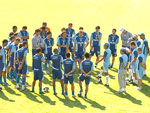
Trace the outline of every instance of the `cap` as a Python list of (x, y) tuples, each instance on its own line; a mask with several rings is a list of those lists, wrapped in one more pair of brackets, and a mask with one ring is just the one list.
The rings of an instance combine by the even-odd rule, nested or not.
[(140, 33), (139, 36), (145, 36), (145, 34), (144, 33)]
[(128, 43), (131, 41), (133, 41), (132, 37), (131, 39), (130, 37), (127, 42)]
[(120, 32), (122, 33), (125, 29), (123, 26), (121, 29), (120, 27)]
[(133, 34), (133, 37), (137, 37), (138, 35), (137, 34)]
[(109, 43), (106, 43), (103, 45), (109, 47)]

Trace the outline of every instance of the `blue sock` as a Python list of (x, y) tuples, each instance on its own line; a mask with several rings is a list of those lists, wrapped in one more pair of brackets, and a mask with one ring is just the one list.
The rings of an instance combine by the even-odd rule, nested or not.
[(25, 85), (26, 81), (26, 77), (22, 77), (22, 85)]
[(85, 92), (85, 97), (87, 97), (87, 94)]
[(53, 88), (54, 94), (56, 94), (56, 90), (57, 89)]
[(8, 71), (7, 76), (7, 78), (11, 77), (9, 75), (10, 73)]
[(10, 72), (10, 79), (13, 79), (13, 69), (11, 69)]
[(14, 76), (15, 79), (17, 77), (17, 73), (15, 69), (13, 76)]
[(68, 96), (68, 92), (65, 92), (65, 95)]
[(64, 87), (62, 87), (62, 94), (64, 94)]
[(42, 92), (42, 88), (39, 88), (40, 94)]
[(76, 59), (75, 58), (73, 54), (72, 56), (72, 60)]
[(50, 61), (48, 61), (48, 64), (50, 64)]
[(83, 89), (81, 85), (80, 87), (80, 91), (83, 91)]
[(19, 83), (20, 79), (20, 76), (18, 74), (16, 77), (16, 83)]
[(34, 91), (34, 87), (32, 85), (32, 91)]
[(74, 91), (72, 91), (72, 95), (74, 95)]
[(112, 67), (114, 64), (115, 63), (112, 63)]
[(6, 77), (4, 77), (4, 84), (7, 84), (6, 79)]
[(45, 70), (47, 71), (48, 70), (47, 67), (47, 63), (45, 63)]
[(0, 76), (0, 85), (2, 82), (2, 76)]

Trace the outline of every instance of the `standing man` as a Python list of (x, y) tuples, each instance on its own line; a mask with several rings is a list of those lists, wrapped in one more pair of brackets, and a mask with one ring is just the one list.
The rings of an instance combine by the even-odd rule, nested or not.
[(42, 27), (40, 35), (41, 35), (41, 38), (45, 39), (47, 36), (47, 32), (46, 27)]
[(138, 35), (137, 34), (133, 34), (133, 39), (136, 45), (136, 47), (140, 47), (141, 46), (141, 42), (142, 41), (138, 40)]
[(116, 33), (116, 29), (112, 29), (112, 34), (109, 35), (108, 41), (110, 45), (110, 48), (112, 56), (112, 63), (110, 67), (113, 68), (114, 63), (115, 59), (115, 58), (117, 55), (117, 45), (119, 42), (119, 37)]
[(19, 35), (22, 40), (21, 39), (22, 44), (24, 41), (28, 41), (29, 37), (29, 32), (27, 30), (27, 26), (23, 26), (22, 29), (21, 31), (20, 29)]
[[(142, 51), (144, 55), (144, 63), (146, 66), (147, 55), (148, 57), (149, 51), (149, 47), (148, 42), (145, 37), (145, 35), (146, 34), (142, 33), (140, 34), (139, 35), (142, 40), (143, 40), (142, 45)], [(146, 76), (146, 70), (144, 70), (144, 76)]]
[(128, 58), (126, 54), (124, 53), (126, 52), (125, 48), (121, 48), (120, 52), (121, 54), (121, 56), (119, 58), (119, 64), (118, 79), (120, 89), (119, 92), (120, 93), (124, 92), (122, 91), (126, 92), (126, 71), (128, 67)]
[[(96, 59), (96, 63), (99, 59), (99, 57), (98, 57), (100, 54), (100, 46), (101, 42), (102, 34), (100, 31), (100, 26), (96, 26), (95, 30), (96, 28), (96, 31), (91, 34), (90, 45), (90, 55), (93, 56), (94, 56), (94, 52), (95, 53), (97, 58)], [(97, 67), (97, 65), (94, 66)], [(92, 50), (93, 50), (93, 51), (92, 52)]]
[(43, 26), (44, 27), (45, 27), (47, 31), (50, 31), (50, 29), (51, 28), (47, 27), (47, 22), (43, 22), (42, 24), (42, 28), (41, 26), (40, 29), (41, 31)]

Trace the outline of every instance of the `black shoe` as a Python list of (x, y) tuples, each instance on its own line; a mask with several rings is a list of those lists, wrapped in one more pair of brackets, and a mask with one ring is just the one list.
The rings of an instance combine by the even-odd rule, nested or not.
[(57, 93), (54, 93), (54, 95), (57, 95)]
[(39, 92), (39, 94), (44, 94), (44, 92)]
[(105, 84), (106, 87), (109, 87), (109, 85)]
[(62, 93), (62, 95), (65, 95), (65, 93)]
[(32, 89), (31, 92), (34, 92)]
[(144, 76), (147, 76), (145, 73)]

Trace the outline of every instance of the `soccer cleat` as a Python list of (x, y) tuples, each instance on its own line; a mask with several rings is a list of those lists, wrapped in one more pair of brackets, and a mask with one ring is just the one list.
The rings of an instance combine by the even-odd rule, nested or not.
[(3, 85), (8, 86), (12, 86), (10, 84), (6, 83)]
[(97, 68), (97, 65), (95, 63), (95, 68)]
[(106, 87), (109, 87), (109, 84), (105, 84)]
[(44, 94), (44, 92), (39, 92), (39, 94)]
[(98, 78), (98, 83), (102, 83), (101, 77)]
[(145, 73), (144, 76), (147, 76)]
[(19, 84), (17, 84), (16, 87), (16, 89), (20, 89)]
[(54, 93), (54, 95), (57, 95), (57, 93)]
[(84, 98), (87, 98), (87, 96), (84, 96)]
[(73, 98), (77, 97), (75, 96), (77, 95), (72, 95)]
[(24, 91), (25, 90), (25, 86), (23, 84), (21, 90)]
[(136, 87), (136, 90), (141, 90), (143, 88), (141, 87)]
[(82, 92), (80, 90), (78, 93), (79, 98), (80, 97), (82, 97)]

